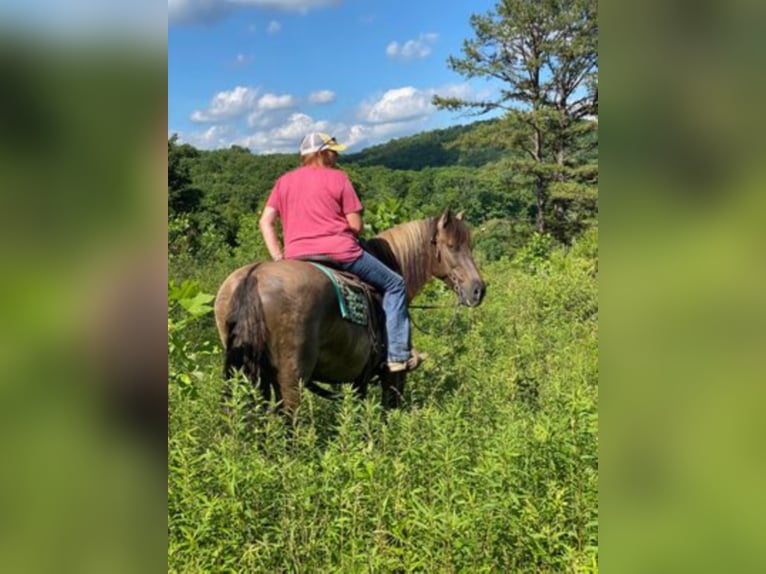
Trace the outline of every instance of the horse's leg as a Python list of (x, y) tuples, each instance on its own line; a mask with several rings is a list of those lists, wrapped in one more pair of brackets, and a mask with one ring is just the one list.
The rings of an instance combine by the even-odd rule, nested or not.
[(352, 388), (356, 395), (358, 399), (363, 401), (366, 398), (368, 389), (368, 378), (365, 373), (355, 380), (352, 384)]
[(258, 386), (258, 390), (260, 391), (262, 401), (264, 405), (268, 405), (270, 403), (272, 395), (272, 389), (277, 390), (275, 389), (276, 381), (276, 373), (272, 365), (264, 364), (261, 369), (261, 374)]
[(387, 372), (381, 375), (382, 399), (382, 405), (385, 410), (400, 407), (402, 402), (404, 390), (405, 376), (405, 372), (395, 373)]
[(295, 425), (295, 418), (298, 407), (300, 403), (300, 384), (301, 380), (306, 380), (305, 372), (302, 377), (300, 370), (293, 368), (280, 368), (277, 374), (278, 392), (281, 399), (280, 411), (291, 425)]
[(300, 402), (301, 384), (310, 381), (316, 363), (318, 350), (316, 344), (312, 344), (307, 341), (295, 341), (295, 346), (291, 353), (282, 352), (281, 356), (290, 358), (281, 361), (277, 373), (277, 385), (281, 399), (281, 411), (291, 424), (295, 424), (295, 416)]
[(352, 382), (352, 387), (358, 399), (362, 400), (366, 399), (368, 390), (369, 383), (374, 373), (374, 362), (370, 361), (365, 367), (362, 373)]

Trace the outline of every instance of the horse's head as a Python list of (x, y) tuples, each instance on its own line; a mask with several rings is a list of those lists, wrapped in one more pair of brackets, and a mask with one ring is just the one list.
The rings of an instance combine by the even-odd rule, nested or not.
[(434, 276), (442, 280), (455, 291), (461, 304), (471, 307), (478, 306), (482, 301), (486, 291), (486, 287), (480, 275), (473, 258), (470, 232), (464, 223), (462, 211), (454, 216), (448, 207), (437, 221), (434, 235), (432, 241), (436, 249), (436, 255), (432, 272)]

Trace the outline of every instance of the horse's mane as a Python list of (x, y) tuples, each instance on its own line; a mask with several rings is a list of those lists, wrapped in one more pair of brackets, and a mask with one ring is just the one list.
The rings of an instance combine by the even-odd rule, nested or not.
[(412, 299), (430, 279), (431, 259), (433, 252), (432, 240), (435, 236), (436, 228), (436, 217), (402, 224), (384, 231), (366, 242), (365, 248), (371, 253), (391, 268), (401, 274), (405, 281), (408, 301)]

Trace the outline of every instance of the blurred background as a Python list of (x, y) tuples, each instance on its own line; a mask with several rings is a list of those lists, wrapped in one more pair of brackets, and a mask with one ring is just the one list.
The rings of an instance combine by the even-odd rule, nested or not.
[(163, 568), (166, 542), (166, 320), (166, 5), (102, 2), (53, 3), (36, 1), (0, 6), (0, 383), (0, 570), (8, 572), (42, 571), (61, 572), (146, 571)]
[(606, 572), (763, 571), (766, 562), (760, 548), (764, 525), (764, 451), (760, 443), (766, 426), (759, 412), (766, 396), (764, 360), (766, 345), (766, 271), (764, 267), (766, 188), (764, 157), (764, 121), (763, 28), (766, 4), (750, 1), (650, 2), (639, 3), (601, 2), (602, 103), (600, 285), (600, 466), (601, 561)]
[[(39, 0), (0, 7), (0, 446), (0, 568), (4, 571), (145, 571), (164, 568), (166, 540), (166, 220), (166, 6), (152, 3), (49, 3)], [(623, 3), (612, 0), (601, 3), (602, 72), (601, 263), (601, 559), (608, 571), (763, 571), (764, 493), (764, 360), (766, 315), (764, 125), (763, 27), (766, 4), (753, 1)]]

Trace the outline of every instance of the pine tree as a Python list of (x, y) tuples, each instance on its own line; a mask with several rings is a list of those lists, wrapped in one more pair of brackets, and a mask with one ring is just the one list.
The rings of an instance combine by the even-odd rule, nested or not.
[(498, 80), (503, 84), (496, 96), (483, 100), (473, 100), (436, 96), (433, 103), (438, 107), (451, 110), (467, 109), (477, 115), (500, 110), (504, 113), (502, 121), (480, 129), (470, 136), (470, 144), (485, 143), (500, 144), (512, 151), (509, 168), (525, 176), (534, 189), (536, 214), (535, 227), (541, 233), (546, 230), (546, 217), (563, 216), (567, 207), (588, 202), (595, 208), (598, 167), (594, 157), (597, 144), (598, 88), (598, 28), (596, 0), (500, 0), (494, 9), (483, 15), (472, 15), (470, 22), (476, 37), (464, 41), (462, 58), (448, 58), (449, 67), (467, 78), (482, 77)]

